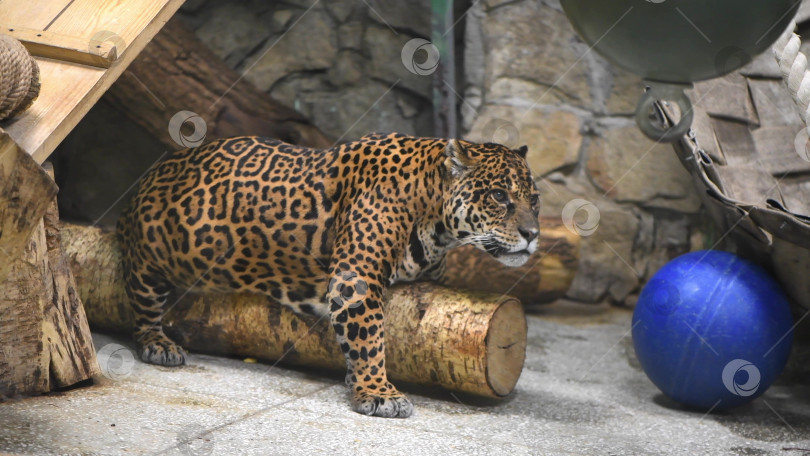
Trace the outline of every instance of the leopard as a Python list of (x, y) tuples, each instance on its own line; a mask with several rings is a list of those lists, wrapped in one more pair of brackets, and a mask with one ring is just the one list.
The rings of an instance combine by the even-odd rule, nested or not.
[(120, 217), (116, 229), (122, 252), (126, 294), (135, 315), (134, 333), (141, 361), (171, 367), (185, 364), (186, 352), (165, 334), (161, 322), (170, 294), (183, 290), (224, 293), (245, 292), (262, 294), (300, 314), (329, 319), (346, 362), (351, 410), (367, 415), (401, 419), (412, 415), (413, 403), (389, 381), (385, 363), (384, 292), (393, 283), (426, 280), (441, 281), (447, 251), (458, 246), (472, 245), (511, 267), (523, 265), (538, 248), (540, 196), (526, 158), (528, 147), (513, 149), (500, 144), (411, 136), (395, 133), (377, 133), (321, 150), (299, 146), (264, 137), (244, 136), (220, 139), (171, 153), (144, 174), (129, 204)]

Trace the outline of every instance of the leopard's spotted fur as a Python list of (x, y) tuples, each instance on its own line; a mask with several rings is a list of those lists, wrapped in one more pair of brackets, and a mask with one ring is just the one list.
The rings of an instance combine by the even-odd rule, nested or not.
[(141, 359), (155, 364), (176, 365), (184, 363), (184, 351), (164, 335), (161, 325), (162, 310), (173, 288), (263, 293), (303, 314), (329, 315), (348, 366), (347, 382), (352, 386), (352, 407), (360, 413), (390, 417), (406, 417), (412, 413), (411, 402), (388, 381), (384, 361), (384, 322), (381, 301), (385, 287), (395, 282), (439, 278), (447, 249), (462, 244), (473, 244), (512, 266), (524, 263), (538, 245), (538, 194), (525, 160), (526, 147), (514, 151), (503, 146), (388, 134), (370, 136), (325, 150), (314, 150), (254, 136), (217, 140), (200, 147), (178, 151), (148, 171), (117, 226), (124, 254), (127, 292), (136, 313), (136, 337), (141, 345)]

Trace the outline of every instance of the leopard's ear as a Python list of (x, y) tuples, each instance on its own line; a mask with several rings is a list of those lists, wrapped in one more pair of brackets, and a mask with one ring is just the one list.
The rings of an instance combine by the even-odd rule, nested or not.
[(444, 150), (446, 158), (445, 163), (446, 167), (450, 170), (452, 176), (457, 177), (465, 173), (472, 165), (472, 160), (469, 155), (468, 152), (457, 139), (451, 139), (448, 143)]
[(521, 158), (526, 158), (528, 150), (528, 146), (526, 145), (524, 145), (514, 150)]

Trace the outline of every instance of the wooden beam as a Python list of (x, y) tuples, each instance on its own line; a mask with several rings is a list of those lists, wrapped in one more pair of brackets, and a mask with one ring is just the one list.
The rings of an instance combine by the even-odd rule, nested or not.
[(273, 137), (290, 143), (318, 148), (329, 147), (334, 143), (301, 114), (275, 100), (248, 82), (216, 55), (179, 19), (171, 19), (139, 57), (132, 63), (127, 72), (104, 97), (107, 101), (162, 142), (171, 150), (181, 148), (172, 139), (167, 128), (172, 117), (180, 111), (191, 111), (198, 114), (206, 123), (207, 139), (248, 134)]
[(0, 33), (6, 34), (19, 40), (33, 56), (54, 59), (60, 61), (82, 64), (108, 69), (117, 58), (118, 54), (117, 43), (104, 40), (113, 36), (101, 34), (90, 39), (56, 33), (48, 31), (4, 25), (0, 25)]

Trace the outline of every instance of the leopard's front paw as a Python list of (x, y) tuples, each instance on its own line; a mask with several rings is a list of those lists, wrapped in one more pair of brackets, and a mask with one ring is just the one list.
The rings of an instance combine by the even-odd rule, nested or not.
[(166, 366), (176, 366), (185, 364), (185, 352), (181, 347), (162, 334), (150, 334), (143, 338), (143, 340), (139, 341), (141, 346), (140, 357), (143, 361), (148, 363)]
[(387, 418), (406, 418), (412, 415), (413, 410), (413, 406), (410, 400), (403, 394), (398, 391), (392, 386), (389, 385), (385, 392), (376, 391), (365, 388), (353, 391), (352, 404), (352, 409), (356, 412), (370, 416), (375, 416)]

